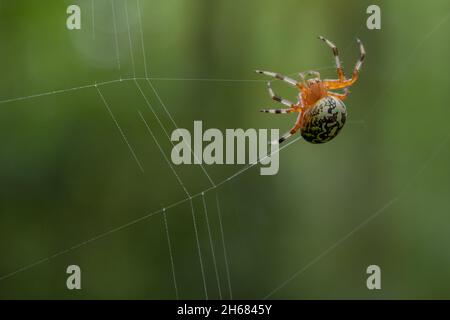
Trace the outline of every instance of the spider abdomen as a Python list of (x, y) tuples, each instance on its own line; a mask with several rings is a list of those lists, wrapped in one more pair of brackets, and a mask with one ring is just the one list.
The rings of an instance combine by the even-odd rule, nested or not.
[(328, 142), (336, 136), (344, 126), (347, 116), (345, 104), (338, 98), (332, 96), (328, 96), (317, 101), (315, 105), (307, 110), (305, 112), (302, 117), (301, 127), (300, 128), (302, 137), (307, 141), (315, 144)]

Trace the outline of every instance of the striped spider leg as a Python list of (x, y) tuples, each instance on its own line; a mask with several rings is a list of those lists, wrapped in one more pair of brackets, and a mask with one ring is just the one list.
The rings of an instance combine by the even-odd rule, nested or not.
[(301, 125), (301, 118), (302, 114), (300, 110), (298, 117), (297, 115), (297, 118), (295, 124), (292, 128), (291, 130), (286, 133), (277, 141), (272, 142), (272, 144), (276, 144), (276, 143), (280, 144), (289, 138), (293, 135), (300, 129)]
[[(338, 76), (338, 80), (325, 80), (323, 81), (325, 85), (328, 89), (342, 89), (348, 87), (352, 85), (357, 81), (361, 67), (363, 63), (366, 54), (365, 49), (360, 39), (356, 38), (360, 51), (360, 57), (355, 65), (352, 75), (351, 79), (346, 79), (340, 60), (338, 50), (334, 43), (321, 36), (318, 38), (323, 41), (332, 49), (335, 60)], [(341, 94), (332, 93), (332, 95), (339, 97), (343, 97), (345, 98), (348, 94), (348, 90), (341, 95)]]
[[(282, 98), (282, 97), (275, 94), (271, 86), (270, 80), (267, 84), (268, 91), (270, 96), (273, 100), (279, 102), (289, 108), (285, 109), (264, 109), (260, 111), (262, 112), (278, 114), (285, 113), (298, 112), (299, 106), (286, 99)], [(299, 88), (303, 88), (304, 84), (286, 76), (282, 75), (278, 73), (268, 71), (256, 70), (257, 73), (263, 74), (283, 81), (294, 87)]]
[[(299, 130), (300, 126), (301, 117), (301, 113), (303, 106), (300, 94), (298, 100), (295, 104), (275, 94), (273, 90), (270, 81), (267, 84), (269, 94), (273, 100), (279, 102), (288, 107), (287, 109), (267, 109), (259, 110), (262, 112), (276, 114), (283, 114), (297, 112), (299, 113), (296, 122), (294, 126), (290, 131), (285, 134), (277, 141), (272, 142), (272, 144), (276, 143), (280, 143), (284, 141), (294, 134)], [(305, 85), (304, 81), (301, 83), (291, 78), (281, 75), (281, 74), (268, 71), (264, 71), (256, 70), (257, 73), (259, 73), (270, 76), (283, 81), (289, 84), (294, 87), (303, 89)]]
[(299, 75), (302, 80), (302, 82), (306, 84), (306, 77), (308, 76), (312, 76), (312, 78), (319, 80), (321, 79), (320, 74), (318, 71), (310, 70), (311, 71), (303, 72), (299, 73)]

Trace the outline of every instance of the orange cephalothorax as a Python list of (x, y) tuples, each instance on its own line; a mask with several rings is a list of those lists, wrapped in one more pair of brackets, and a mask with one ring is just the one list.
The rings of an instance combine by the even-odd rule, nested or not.
[(324, 83), (321, 81), (317, 79), (311, 79), (307, 81), (306, 82), (306, 86), (305, 84), (301, 90), (301, 95), (303, 104), (305, 107), (309, 106), (313, 106), (317, 101), (327, 96), (328, 95), (328, 91)]
[[(322, 40), (333, 50), (338, 75), (338, 79), (332, 80), (321, 80), (319, 71), (310, 71), (303, 73), (299, 73), (300, 80), (295, 80), (277, 73), (257, 70), (256, 72), (270, 76), (283, 81), (299, 89), (300, 93), (297, 103), (293, 103), (275, 94), (272, 90), (270, 80), (268, 84), (269, 93), (272, 99), (285, 105), (288, 109), (263, 109), (262, 112), (281, 114), (282, 113), (291, 113), (295, 112), (299, 113), (297, 120), (293, 128), (279, 139), (278, 144), (286, 140), (300, 129), (303, 137), (308, 141), (314, 143), (323, 143), (329, 141), (337, 135), (344, 125), (346, 117), (346, 109), (343, 102), (349, 94), (348, 87), (354, 84), (358, 78), (359, 73), (365, 56), (365, 50), (363, 45), (358, 38), (357, 41), (360, 51), (360, 57), (355, 66), (352, 75), (351, 79), (346, 79), (339, 57), (337, 48), (332, 42), (322, 37), (318, 37)], [(343, 93), (331, 91), (331, 90), (343, 89)], [(310, 79), (305, 78), (312, 75)]]

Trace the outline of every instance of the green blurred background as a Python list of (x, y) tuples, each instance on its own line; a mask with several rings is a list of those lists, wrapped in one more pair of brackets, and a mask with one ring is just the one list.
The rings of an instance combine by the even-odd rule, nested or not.
[[(138, 114), (142, 113), (166, 155), (170, 156), (171, 145), (133, 80), (118, 81), (98, 86), (144, 170), (137, 164), (93, 84), (125, 78), (146, 78), (145, 63), (150, 81), (136, 80), (169, 135), (175, 127), (149, 84), (153, 86), (178, 126), (192, 130), (194, 120), (202, 120), (205, 128), (279, 128), (281, 134), (292, 126), (296, 116), (276, 116), (258, 113), (260, 107), (275, 107), (266, 90), (264, 78), (252, 73), (256, 67), (288, 74), (318, 68), (326, 78), (335, 77), (331, 50), (316, 38), (322, 34), (338, 44), (348, 76), (359, 54), (355, 39), (360, 36), (368, 51), (360, 79), (346, 102), (349, 114), (348, 124), (336, 139), (325, 145), (310, 145), (301, 140), (280, 151), (280, 174), (261, 177), (257, 166), (192, 200), (208, 298), (240, 298), (309, 299), (450, 298), (450, 245), (449, 105), (445, 95), (450, 83), (449, 1), (437, 1), (282, 1), (140, 0), (143, 36), (141, 37), (137, 0), (1, 1), (0, 8), (0, 85), (0, 297), (6, 299), (31, 298), (94, 299), (176, 299), (163, 213), (153, 213), (187, 197)], [(185, 201), (166, 210), (178, 296), (185, 299), (205, 299), (205, 293), (190, 202)], [(198, 165), (175, 167), (190, 194), (196, 194), (212, 186)], [(382, 290), (369, 291), (366, 287), (366, 267), (374, 263), (382, 267)], [(82, 9), (82, 30), (69, 31), (66, 27), (66, 7), (77, 3)], [(73, 263), (82, 269), (82, 291), (66, 289), (66, 268)], [(366, 29), (366, 7), (377, 3), (382, 9), (382, 30)], [(245, 166), (205, 166), (213, 181), (219, 183)], [(275, 81), (274, 88), (287, 98), (295, 99), (295, 90)], [(88, 85), (79, 89), (14, 100), (8, 99)]]

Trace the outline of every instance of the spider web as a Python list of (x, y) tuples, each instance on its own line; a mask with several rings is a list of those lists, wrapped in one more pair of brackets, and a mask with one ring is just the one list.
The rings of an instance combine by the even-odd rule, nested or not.
[[(209, 299), (207, 280), (205, 276), (202, 250), (207, 246), (211, 250), (213, 258), (213, 265), (215, 273), (215, 279), (220, 299), (227, 297), (233, 299), (232, 283), (226, 243), (226, 234), (223, 226), (219, 192), (220, 187), (238, 177), (265, 159), (266, 157), (248, 165), (215, 184), (205, 168), (201, 167), (203, 173), (211, 185), (200, 192), (194, 193), (188, 191), (187, 187), (168, 157), (142, 112), (137, 111), (137, 115), (143, 123), (151, 136), (165, 162), (183, 190), (185, 197), (179, 200), (126, 223), (90, 238), (71, 247), (39, 260), (0, 277), (1, 281), (78, 249), (117, 232), (147, 220), (153, 216), (160, 215), (163, 221), (169, 255), (175, 297), (178, 299), (180, 295), (180, 288), (177, 282), (177, 268), (173, 251), (170, 227), (167, 217), (170, 210), (183, 204), (189, 204), (191, 213), (199, 265), (201, 272), (204, 298)], [(2, 100), (0, 104), (4, 104), (81, 90), (95, 89), (100, 99), (118, 130), (132, 157), (141, 171), (145, 170), (137, 156), (132, 145), (120, 125), (120, 121), (113, 112), (107, 99), (102, 91), (102, 87), (117, 83), (132, 83), (136, 88), (157, 120), (159, 128), (163, 130), (168, 139), (172, 143), (166, 129), (153, 108), (139, 81), (147, 84), (169, 118), (174, 128), (178, 127), (174, 118), (151, 81), (196, 81), (219, 82), (263, 82), (267, 80), (248, 79), (206, 78), (173, 78), (153, 77), (148, 73), (147, 59), (142, 26), (142, 13), (139, 0), (135, 0), (138, 10), (138, 23), (141, 40), (141, 48), (144, 59), (144, 77), (137, 77), (132, 42), (130, 24), (128, 18), (128, 2), (125, 2), (130, 55), (133, 72), (133, 77), (126, 77), (107, 81), (97, 82), (80, 86)], [(226, 284), (222, 283), (219, 278), (217, 255), (214, 248), (213, 233), (209, 219), (210, 210), (205, 199), (211, 191), (215, 191), (216, 212), (218, 217), (220, 239), (226, 272)], [(381, 213), (385, 211), (398, 200), (400, 196), (396, 196), (347, 234), (294, 274), (264, 298), (269, 297), (346, 240)], [(198, 234), (198, 213), (194, 206), (192, 201), (197, 198), (202, 201), (208, 237), (207, 243), (201, 243)], [(116, 12), (115, 1), (110, 0), (111, 3), (118, 71), (122, 69), (119, 52), (121, 48), (117, 36)], [(424, 170), (443, 148), (448, 141), (448, 136), (438, 147), (427, 162), (420, 169), (412, 180)], [(415, 50), (419, 47), (449, 18), (448, 14), (425, 38), (421, 40)], [(301, 138), (295, 137), (277, 150), (279, 152), (297, 141)], [(95, 17), (92, 10), (93, 36), (95, 38)], [(317, 70), (332, 68), (328, 66)], [(409, 182), (404, 190), (411, 184)]]
[[(208, 247), (212, 254), (215, 280), (220, 300), (226, 298), (233, 299), (232, 282), (227, 247), (219, 194), (220, 187), (236, 178), (274, 154), (279, 152), (300, 140), (300, 136), (291, 139), (274, 152), (245, 166), (226, 178), (216, 183), (212, 179), (203, 165), (200, 165), (203, 173), (210, 183), (210, 186), (194, 194), (189, 192), (186, 185), (169, 159), (156, 135), (141, 111), (137, 110), (137, 115), (144, 124), (159, 152), (185, 194), (184, 198), (102, 233), (74, 245), (0, 277), (0, 281), (10, 278), (20, 273), (47, 262), (125, 229), (147, 220), (151, 217), (158, 215), (162, 216), (170, 260), (170, 265), (175, 296), (178, 300), (180, 293), (180, 288), (177, 279), (177, 267), (173, 251), (170, 227), (167, 217), (170, 210), (183, 204), (189, 204), (197, 252), (197, 257), (202, 279), (203, 294), (205, 299), (210, 298), (206, 276), (202, 250)], [(141, 82), (145, 83), (151, 90), (171, 122), (173, 128), (178, 128), (176, 121), (151, 81), (185, 81), (208, 82), (230, 82), (265, 83), (266, 79), (195, 78), (153, 77), (149, 75), (142, 23), (142, 13), (139, 0), (135, 4), (138, 10), (137, 16), (142, 54), (144, 62), (144, 76), (137, 76), (134, 46), (130, 24), (129, 1), (124, 1), (124, 11), (126, 19), (126, 30), (128, 37), (127, 47), (121, 46), (117, 35), (118, 29), (116, 18), (118, 8), (115, 0), (110, 0), (112, 19), (112, 25), (114, 32), (114, 44), (118, 70), (123, 71), (120, 53), (123, 50), (129, 50), (133, 77), (121, 77), (117, 79), (92, 83), (65, 89), (60, 89), (24, 96), (0, 100), (0, 104), (5, 104), (43, 97), (90, 89), (94, 89), (118, 131), (131, 156), (141, 172), (145, 171), (141, 161), (138, 157), (130, 140), (120, 125), (120, 121), (112, 110), (108, 97), (103, 93), (103, 88), (110, 85), (130, 83), (134, 85), (147, 106), (157, 121), (157, 127), (163, 131), (168, 141), (173, 145), (168, 132), (143, 89)], [(213, 236), (214, 231), (211, 227), (209, 215), (211, 210), (207, 205), (206, 198), (211, 191), (216, 191), (215, 199), (217, 219), (219, 223), (219, 233), (226, 277), (226, 283), (221, 283), (218, 268), (218, 259), (214, 245)], [(194, 207), (193, 202), (196, 198), (201, 199), (208, 237), (207, 243), (200, 243), (198, 227), (198, 211)], [(92, 16), (92, 38), (96, 39), (95, 24), (95, 1), (91, 0)], [(315, 69), (320, 70), (332, 69), (335, 67), (331, 65)], [(194, 157), (194, 152), (190, 150)]]
[[(217, 219), (219, 223), (219, 234), (226, 274), (226, 284), (221, 283), (218, 268), (217, 256), (213, 239), (214, 231), (211, 227), (209, 215), (211, 210), (207, 205), (206, 198), (209, 193), (242, 174), (267, 158), (298, 141), (300, 137), (293, 139), (282, 146), (275, 152), (245, 166), (241, 169), (228, 177), (216, 183), (212, 179), (203, 165), (200, 166), (204, 175), (210, 182), (210, 186), (194, 194), (189, 192), (186, 185), (169, 159), (156, 135), (141, 111), (137, 110), (137, 115), (142, 121), (157, 147), (157, 149), (185, 194), (184, 198), (109, 230), (35, 262), (22, 267), (0, 277), (0, 281), (10, 278), (20, 273), (69, 253), (108, 236), (137, 224), (157, 215), (162, 215), (170, 261), (170, 265), (175, 296), (178, 300), (180, 295), (177, 280), (176, 266), (167, 214), (174, 208), (186, 203), (190, 206), (199, 266), (201, 273), (204, 298), (209, 299), (207, 280), (205, 274), (202, 250), (208, 247), (212, 254), (215, 277), (219, 298), (233, 298), (230, 269), (219, 194), (217, 192), (215, 198)], [(152, 91), (174, 128), (178, 128), (176, 121), (151, 81), (186, 81), (209, 82), (238, 82), (259, 83), (268, 81), (261, 79), (194, 78), (173, 78), (153, 77), (149, 76), (142, 24), (142, 13), (139, 0), (135, 0), (138, 11), (138, 22), (142, 53), (144, 61), (144, 76), (136, 76), (136, 66), (133, 39), (132, 41), (128, 6), (130, 5), (128, 1), (124, 2), (124, 10), (126, 18), (126, 27), (128, 38), (128, 46), (133, 76), (98, 82), (64, 89), (60, 89), (24, 96), (0, 100), (0, 104), (6, 104), (44, 97), (91, 89), (95, 90), (101, 103), (105, 108), (118, 131), (132, 158), (141, 172), (145, 171), (143, 164), (137, 155), (132, 143), (120, 125), (120, 120), (113, 111), (103, 88), (110, 85), (130, 83), (136, 87), (138, 93), (144, 100), (148, 108), (157, 121), (157, 127), (164, 132), (166, 139), (173, 145), (168, 131), (152, 105), (140, 82), (144, 82)], [(116, 15), (118, 10), (116, 1), (110, 0), (113, 26), (115, 51), (118, 71), (122, 71), (123, 67), (120, 56), (120, 51), (125, 49), (118, 40)], [(198, 210), (194, 209), (193, 201), (196, 197), (201, 200), (205, 217), (208, 239), (206, 244), (200, 243), (198, 227)], [(95, 2), (91, 1), (92, 15), (92, 38), (96, 39), (95, 26)], [(190, 150), (193, 156), (197, 157), (194, 152)], [(328, 69), (332, 67), (321, 68)]]

